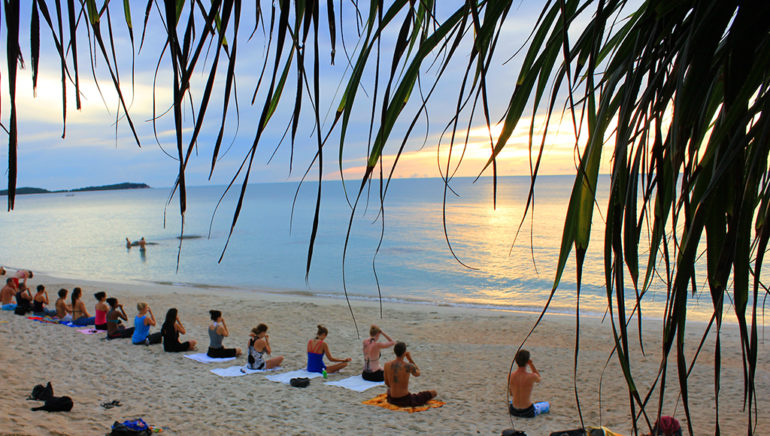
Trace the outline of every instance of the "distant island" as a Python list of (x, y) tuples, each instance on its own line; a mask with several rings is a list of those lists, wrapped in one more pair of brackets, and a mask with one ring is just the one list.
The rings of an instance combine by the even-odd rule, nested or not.
[[(16, 195), (51, 193), (72, 192), (100, 191), (115, 190), (138, 189), (146, 189), (151, 187), (144, 183), (132, 183), (126, 182), (116, 184), (96, 186), (91, 186), (67, 190), (60, 190), (50, 191), (42, 188), (28, 187), (21, 187), (16, 189)], [(0, 190), (0, 195), (8, 195), (8, 190)]]

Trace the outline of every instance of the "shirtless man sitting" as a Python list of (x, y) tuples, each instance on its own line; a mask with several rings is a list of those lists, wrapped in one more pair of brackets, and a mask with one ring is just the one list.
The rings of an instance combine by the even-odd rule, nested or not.
[[(409, 352), (406, 351), (406, 344), (402, 342), (397, 342), (394, 347), (394, 351), (396, 356), (395, 360), (388, 362), (384, 365), (384, 382), (388, 386), (387, 401), (391, 404), (402, 407), (417, 407), (425, 404), (437, 395), (436, 390), (424, 391), (414, 394), (410, 394), (408, 388), (410, 375), (420, 376), (420, 370), (414, 362)], [(408, 363), (403, 360), (408, 360)]]
[[(515, 357), (515, 361), (518, 367), (509, 377), (509, 390), (512, 400), (509, 406), (509, 410), (510, 414), (518, 417), (533, 418), (535, 415), (535, 408), (531, 398), (531, 394), (535, 383), (540, 382), (541, 377), (530, 358), (530, 353), (526, 350), (522, 349), (517, 352)], [(527, 367), (531, 368), (531, 372), (527, 371)]]
[(58, 318), (63, 321), (72, 321), (72, 309), (71, 305), (66, 302), (66, 298), (68, 293), (67, 289), (62, 288), (58, 292), (59, 297), (56, 301), (55, 304), (56, 309)]
[(16, 305), (14, 302), (14, 297), (18, 291), (13, 278), (8, 278), (5, 285), (0, 292), (0, 299), (2, 303), (2, 310), (11, 310), (15, 309)]

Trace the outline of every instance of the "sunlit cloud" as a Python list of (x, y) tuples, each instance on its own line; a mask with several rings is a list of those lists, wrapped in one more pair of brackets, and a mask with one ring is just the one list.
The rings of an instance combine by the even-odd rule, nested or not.
[[(493, 143), (498, 142), (502, 128), (502, 124), (490, 126), (475, 126), (468, 130), (458, 131), (455, 136), (455, 143), (451, 144), (448, 134), (441, 138), (432, 138), (435, 145), (423, 147), (419, 150), (405, 151), (398, 158), (397, 168), (394, 173), (394, 178), (425, 177), (440, 177), (448, 173), (457, 177), (475, 177), (481, 175), (492, 176), (492, 165), (484, 169), (492, 155)], [(497, 176), (529, 175), (537, 159), (545, 127), (545, 116), (536, 116), (531, 142), (529, 132), (532, 119), (522, 119), (496, 158)], [(584, 139), (587, 126), (583, 126), (581, 139), (576, 141), (575, 130), (571, 120), (563, 116), (557, 123), (551, 120), (543, 145), (541, 162), (538, 172), (543, 175), (562, 174), (574, 174), (579, 154), (585, 145)], [(360, 177), (365, 169), (365, 157), (358, 160), (350, 160), (344, 170), (345, 177)], [(603, 167), (606, 172), (612, 155), (612, 148), (606, 145), (603, 150)], [(385, 153), (382, 162), (389, 171), (396, 159), (396, 155)], [(468, 142), (464, 143), (467, 135)], [(329, 178), (336, 178), (333, 174)]]

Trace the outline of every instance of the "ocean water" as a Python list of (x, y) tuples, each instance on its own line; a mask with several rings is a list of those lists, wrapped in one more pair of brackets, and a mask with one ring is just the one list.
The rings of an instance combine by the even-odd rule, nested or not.
[[(343, 250), (352, 210), (339, 181), (323, 182), (321, 218), (309, 276), (305, 272), (317, 182), (302, 184), (294, 209), (292, 203), (298, 183), (250, 184), (243, 209), (226, 251), (225, 246), (238, 193), (229, 191), (216, 211), (224, 186), (191, 187), (188, 192), (188, 208), (184, 224), (184, 239), (179, 253), (181, 221), (176, 197), (168, 204), (169, 188), (139, 190), (26, 195), (17, 197), (15, 210), (1, 216), (0, 263), (12, 268), (26, 268), (62, 277), (114, 281), (172, 283), (215, 288), (219, 286), (303, 293), (339, 298), (347, 292), (354, 300), (378, 298), (444, 305), (460, 305), (508, 310), (540, 311), (549, 296), (553, 282), (565, 214), (573, 179), (569, 176), (547, 176), (538, 179), (534, 209), (517, 232), (524, 210), (529, 184), (528, 177), (503, 177), (498, 180), (497, 206), (493, 207), (491, 179), (455, 179), (447, 196), (445, 236), (443, 224), (443, 182), (438, 179), (401, 179), (392, 181), (385, 199), (384, 213), (380, 213), (379, 187), (376, 183), (361, 197), (351, 227), (343, 273)], [(580, 308), (582, 314), (604, 315), (607, 303), (604, 287), (602, 214), (595, 212), (594, 235), (585, 262)], [(575, 313), (575, 257), (571, 258), (550, 307), (552, 312)], [(643, 316), (661, 318), (665, 301), (665, 288), (657, 281), (644, 299)], [(705, 319), (712, 310), (707, 291), (695, 295), (690, 302), (690, 317)], [(125, 249), (125, 237), (135, 240), (143, 236), (152, 243), (143, 254), (138, 248)], [(347, 185), (351, 203), (358, 185), (355, 180)], [(606, 193), (596, 201), (603, 208), (606, 204)], [(634, 289), (627, 289), (627, 298), (634, 299)]]

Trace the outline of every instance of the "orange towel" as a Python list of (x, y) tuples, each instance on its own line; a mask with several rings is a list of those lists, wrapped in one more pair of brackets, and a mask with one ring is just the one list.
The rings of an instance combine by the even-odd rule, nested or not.
[(387, 402), (387, 394), (383, 393), (369, 400), (363, 401), (362, 404), (382, 407), (391, 410), (402, 411), (410, 413), (421, 412), (433, 408), (441, 407), (447, 403), (440, 401), (433, 399), (429, 400), (428, 403), (422, 406), (414, 407), (401, 407), (393, 405)]

